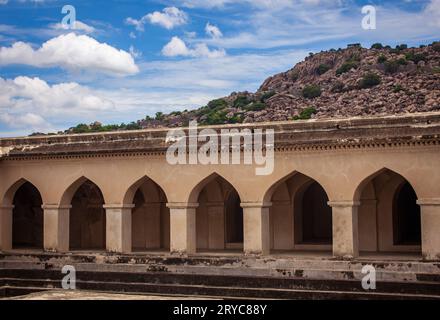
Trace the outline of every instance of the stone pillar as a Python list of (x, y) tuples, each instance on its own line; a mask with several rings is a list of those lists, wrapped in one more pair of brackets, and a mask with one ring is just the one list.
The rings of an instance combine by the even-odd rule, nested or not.
[(111, 204), (103, 206), (106, 211), (106, 248), (108, 252), (123, 253), (130, 253), (132, 249), (132, 210), (135, 206), (132, 204)]
[(209, 230), (208, 235), (208, 245), (209, 249), (225, 249), (225, 211), (223, 202), (207, 202), (208, 212), (208, 226)]
[(9, 205), (11, 206), (1, 206), (0, 209), (0, 250), (3, 251), (7, 251), (12, 249), (12, 218), (14, 205)]
[(241, 203), (241, 207), (243, 208), (244, 241), (244, 253), (250, 255), (254, 254), (257, 255), (268, 255), (270, 252), (270, 236), (269, 213), (269, 209), (273, 203), (267, 203), (257, 202), (255, 203)]
[(422, 247), (422, 254), (425, 260), (431, 260), (440, 261), (440, 197), (435, 199), (421, 199), (416, 202), (421, 208), (421, 225)]
[(198, 203), (168, 203), (167, 206), (170, 210), (170, 252), (173, 254), (179, 254), (183, 255), (196, 253), (196, 208), (198, 207)]
[(59, 252), (69, 252), (69, 217), (71, 205), (66, 206), (54, 205), (43, 205), (42, 207), (44, 211), (44, 248), (46, 251)]
[(359, 256), (359, 243), (358, 220), (358, 208), (361, 202), (347, 201), (331, 201), (327, 204), (332, 207), (333, 233), (333, 254), (335, 257), (354, 258)]

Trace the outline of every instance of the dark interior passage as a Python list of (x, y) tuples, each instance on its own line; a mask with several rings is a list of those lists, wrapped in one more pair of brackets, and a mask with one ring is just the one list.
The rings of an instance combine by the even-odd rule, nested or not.
[(313, 182), (303, 193), (302, 202), (302, 228), (303, 226), (302, 235), (302, 242), (305, 243), (328, 244), (332, 244), (332, 212), (331, 207), (328, 206), (328, 198), (324, 190), (317, 182)]
[(43, 248), (43, 218), (42, 199), (38, 190), (29, 182), (25, 182), (16, 192), (13, 201), (14, 208), (13, 211), (13, 234), (12, 232), (13, 242), (12, 244), (14, 249), (25, 248)]
[(103, 196), (100, 190), (95, 184), (88, 180), (87, 180), (77, 190), (71, 202), (72, 206), (70, 213), (70, 249), (74, 250), (105, 249), (106, 231), (104, 202)]
[(393, 205), (394, 243), (396, 245), (421, 245), (421, 225), (420, 208), (417, 204), (417, 196), (414, 190), (408, 182), (406, 182), (397, 190)]
[(232, 190), (229, 195), (225, 203), (226, 235), (226, 243), (243, 243), (243, 210), (241, 206), (241, 202), (238, 193), (234, 190)]

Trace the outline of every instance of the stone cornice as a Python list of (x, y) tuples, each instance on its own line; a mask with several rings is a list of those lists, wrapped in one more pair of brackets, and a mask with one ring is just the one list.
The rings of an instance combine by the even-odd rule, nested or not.
[[(216, 129), (219, 133), (222, 129), (251, 129), (275, 129), (275, 152), (350, 150), (376, 148), (427, 147), (440, 147), (440, 112), (397, 116), (357, 118), (333, 120), (320, 120), (262, 123), (203, 127), (199, 127), (199, 131), (206, 128)], [(148, 156), (164, 156), (170, 143), (166, 141), (166, 135), (168, 131), (174, 129), (153, 129), (149, 130), (130, 131), (75, 135), (65, 135), (0, 139), (0, 155), (2, 160), (24, 160), (88, 158)], [(186, 133), (189, 128), (182, 128)]]

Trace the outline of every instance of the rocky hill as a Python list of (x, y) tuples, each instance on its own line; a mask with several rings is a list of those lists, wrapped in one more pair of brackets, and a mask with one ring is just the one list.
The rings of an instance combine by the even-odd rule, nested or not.
[[(186, 126), (190, 120), (196, 120), (201, 124), (207, 125), (233, 123), (247, 123), (267, 121), (297, 120), (315, 118), (335, 118), (359, 116), (397, 114), (440, 110), (440, 41), (430, 45), (412, 49), (403, 44), (394, 48), (375, 43), (369, 50), (356, 44), (350, 45), (345, 49), (332, 50), (310, 55), (291, 69), (268, 78), (255, 93), (245, 92), (235, 92), (226, 97), (214, 100), (202, 108), (167, 114), (157, 113), (155, 118), (148, 117), (128, 125), (123, 129), (149, 128), (165, 126), (170, 127)], [(88, 126), (82, 125), (82, 130), (97, 131), (114, 130), (119, 126), (102, 126), (96, 123)], [(78, 132), (78, 127), (69, 129), (68, 132)]]

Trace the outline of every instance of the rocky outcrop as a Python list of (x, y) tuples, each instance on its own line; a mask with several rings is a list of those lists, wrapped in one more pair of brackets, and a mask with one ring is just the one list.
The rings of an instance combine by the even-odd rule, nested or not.
[(430, 45), (417, 48), (408, 48), (404, 45), (393, 48), (376, 44), (370, 49), (363, 48), (359, 45), (349, 45), (346, 49), (332, 50), (310, 55), (291, 69), (266, 79), (256, 93), (235, 92), (226, 97), (211, 101), (207, 106), (194, 110), (173, 113), (165, 115), (160, 113), (154, 118), (148, 118), (132, 123), (137, 128), (176, 127), (185, 126), (192, 120), (197, 120), (199, 124), (212, 125), (231, 123), (245, 123), (307, 119), (314, 118), (342, 118), (358, 116), (402, 114), (420, 112), (440, 111), (440, 41)]

